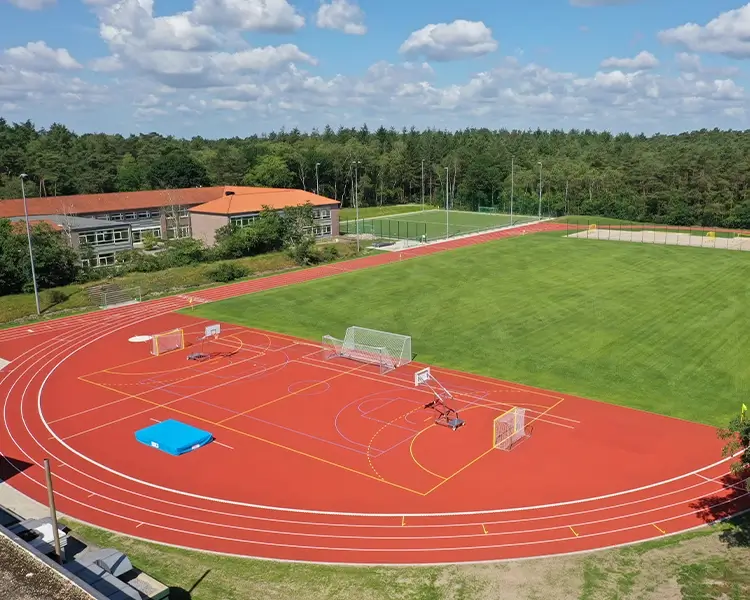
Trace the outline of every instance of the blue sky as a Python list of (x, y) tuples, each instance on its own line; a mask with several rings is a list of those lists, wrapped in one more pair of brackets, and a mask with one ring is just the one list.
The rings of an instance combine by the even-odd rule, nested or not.
[(527, 3), (429, 0), (85, 0), (0, 0), (0, 22), (4, 23), (0, 47), (0, 116), (15, 122), (29, 118), (42, 126), (61, 121), (77, 131), (133, 132), (150, 131), (176, 135), (216, 137), (256, 133), (286, 127), (360, 126), (429, 127), (587, 128), (653, 133), (718, 127), (745, 129), (748, 104), (746, 66), (750, 49), (741, 32), (750, 30), (750, 3), (722, 0), (539, 0)]

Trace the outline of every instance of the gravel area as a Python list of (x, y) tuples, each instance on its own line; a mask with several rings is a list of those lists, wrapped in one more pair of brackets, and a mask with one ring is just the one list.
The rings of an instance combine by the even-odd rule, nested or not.
[(567, 236), (571, 237), (604, 240), (633, 242), (649, 244), (674, 245), (746, 251), (750, 251), (750, 238), (735, 237), (731, 238), (721, 237), (711, 238), (700, 235), (691, 235), (690, 233), (641, 230), (621, 230), (614, 227), (612, 228), (601, 227), (593, 230), (586, 230)]
[(29, 553), (9, 539), (4, 535), (0, 534), (0, 599), (5, 600), (93, 600), (90, 595), (74, 585), (59, 574), (52, 568)]

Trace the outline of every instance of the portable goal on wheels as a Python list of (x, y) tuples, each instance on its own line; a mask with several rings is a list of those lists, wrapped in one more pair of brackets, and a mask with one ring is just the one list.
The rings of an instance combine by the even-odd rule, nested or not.
[(176, 329), (158, 334), (152, 336), (152, 349), (151, 353), (156, 356), (172, 351), (182, 349), (185, 347), (184, 338), (184, 333), (182, 329)]
[(217, 339), (221, 331), (220, 324), (215, 324), (206, 326), (203, 334), (196, 341), (200, 343), (201, 349), (188, 355), (188, 360), (192, 360), (201, 361), (210, 358), (210, 355), (204, 351), (206, 341), (212, 339)]
[(399, 334), (352, 326), (347, 329), (343, 340), (335, 338), (329, 335), (324, 336), (322, 340), (323, 357), (326, 361), (336, 357), (348, 358), (360, 362), (378, 365), (381, 373), (386, 373), (411, 362), (411, 337)]
[(505, 450), (509, 450), (521, 440), (527, 436), (526, 430), (525, 415), (526, 409), (522, 408), (514, 407), (494, 419), (493, 426), (493, 446), (498, 449)]

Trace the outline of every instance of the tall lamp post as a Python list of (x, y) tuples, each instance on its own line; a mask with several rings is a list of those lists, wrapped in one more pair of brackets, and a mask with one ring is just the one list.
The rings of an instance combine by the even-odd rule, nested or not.
[(359, 235), (360, 228), (358, 206), (358, 165), (362, 162), (358, 160), (353, 162), (355, 170), (355, 213), (356, 227), (357, 249), (358, 254), (360, 250), (360, 233)]
[(316, 195), (319, 195), (319, 183), (318, 168), (320, 164), (321, 163), (316, 162), (315, 166), (316, 186)]
[(424, 159), (422, 159), (421, 164), (421, 194), (422, 210), (426, 209), (425, 208), (424, 203), (425, 194), (424, 196)]
[(539, 168), (539, 198), (538, 217), (540, 221), (541, 219), (542, 194), (542, 162), (538, 160)]
[(40, 304), (36, 278), (31, 237), (31, 233), (25, 193), (24, 179), (28, 176), (24, 173), (20, 175), (21, 183), (25, 219), (27, 234), (32, 277), (34, 290), (37, 314), (41, 316)]
[(511, 171), (511, 188), (510, 211), (510, 225), (513, 226), (513, 213), (514, 191), (514, 156), (512, 156)]
[(449, 167), (446, 167), (446, 239), (450, 238), (449, 237), (449, 180), (448, 182), (449, 174)]

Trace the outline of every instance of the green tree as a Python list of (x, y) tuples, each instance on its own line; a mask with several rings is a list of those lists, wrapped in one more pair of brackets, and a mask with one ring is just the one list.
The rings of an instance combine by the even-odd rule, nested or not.
[(286, 162), (281, 156), (270, 154), (260, 158), (257, 164), (247, 173), (243, 179), (243, 184), (253, 186), (267, 187), (288, 188), (293, 186), (294, 180), (294, 175), (289, 168)]
[(138, 163), (132, 154), (126, 153), (121, 159), (117, 168), (116, 183), (116, 187), (118, 191), (137, 191), (142, 189), (145, 182), (145, 178), (143, 170)]
[(153, 189), (175, 189), (206, 186), (210, 184), (206, 169), (194, 159), (186, 151), (176, 150), (163, 155), (154, 162), (148, 172), (148, 180)]
[(730, 467), (733, 474), (745, 481), (746, 488), (750, 491), (750, 422), (744, 417), (744, 404), (742, 414), (734, 417), (726, 428), (720, 430), (718, 434), (720, 438), (726, 442), (722, 452), (723, 456), (727, 458), (738, 455), (735, 461)]

